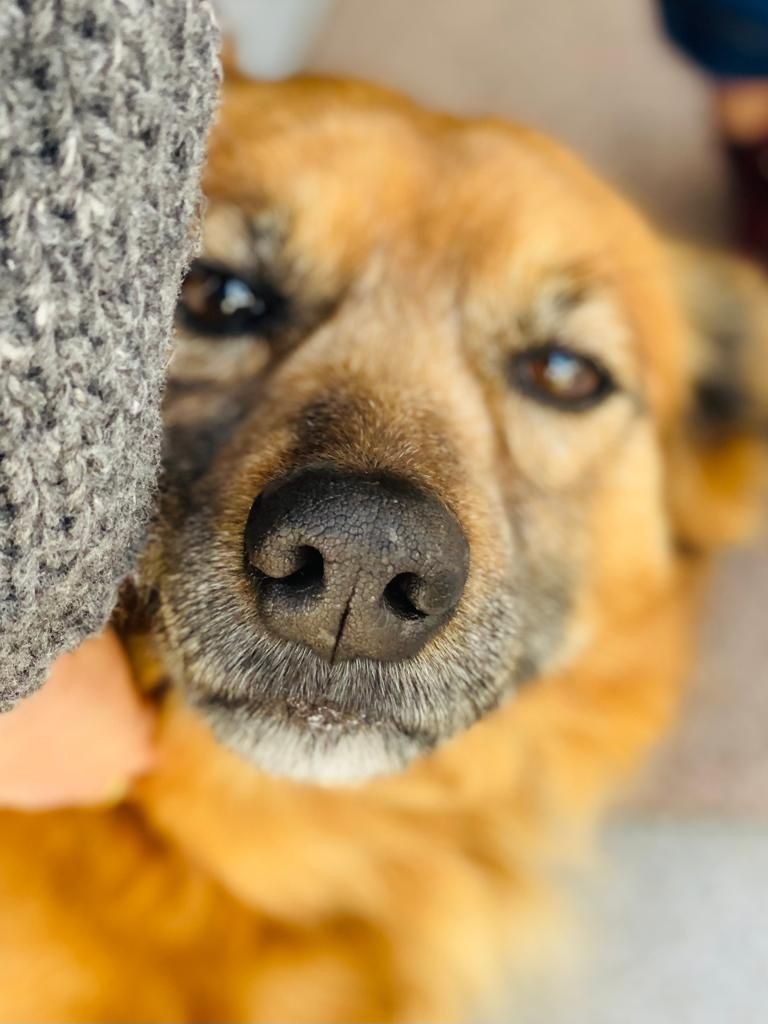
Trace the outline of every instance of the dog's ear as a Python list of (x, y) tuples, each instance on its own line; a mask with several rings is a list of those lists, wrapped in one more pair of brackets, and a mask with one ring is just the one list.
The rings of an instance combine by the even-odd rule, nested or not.
[(756, 526), (760, 515), (768, 455), (768, 280), (758, 268), (735, 256), (678, 245), (668, 247), (672, 270), (689, 324), (687, 398), (682, 419), (670, 441), (670, 495), (677, 536), (682, 547), (695, 550), (706, 549), (745, 538)]

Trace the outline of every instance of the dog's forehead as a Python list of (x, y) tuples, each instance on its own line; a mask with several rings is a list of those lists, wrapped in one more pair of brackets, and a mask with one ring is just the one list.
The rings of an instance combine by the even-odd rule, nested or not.
[(206, 182), (207, 194), (252, 207), (268, 205), (292, 217), (307, 246), (316, 241), (330, 257), (337, 247), (353, 253), (358, 263), (366, 249), (405, 240), (423, 256), (429, 254), (469, 260), (477, 267), (534, 241), (543, 261), (550, 255), (559, 262), (584, 262), (605, 252), (613, 199), (581, 166), (536, 132), (491, 119), (465, 119), (429, 112), (398, 96), (356, 83), (300, 81), (276, 86), (237, 82), (225, 91), (219, 124), (212, 138)]
[(459, 287), (477, 307), (497, 308), (499, 319), (512, 315), (521, 296), (528, 298), (571, 269), (579, 280), (598, 280), (605, 294), (614, 294), (648, 365), (657, 365), (655, 390), (679, 391), (683, 326), (660, 245), (636, 212), (570, 153), (537, 132), (494, 119), (466, 119), (427, 111), (402, 96), (363, 83), (320, 79), (299, 79), (274, 85), (236, 80), (225, 87), (219, 121), (211, 140), (205, 186), (209, 198), (245, 213), (250, 245), (259, 235), (283, 250), (319, 298), (341, 291), (374, 261), (386, 266), (401, 295), (426, 296), (430, 282)]

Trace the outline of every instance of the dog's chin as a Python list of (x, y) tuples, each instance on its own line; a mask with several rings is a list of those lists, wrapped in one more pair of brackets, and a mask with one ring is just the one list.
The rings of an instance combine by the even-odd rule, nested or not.
[(276, 777), (326, 786), (354, 786), (374, 778), (402, 771), (412, 760), (426, 751), (426, 744), (417, 737), (407, 734), (395, 725), (378, 722), (374, 724), (352, 719), (331, 707), (303, 707), (287, 716), (260, 711), (244, 715), (241, 711), (209, 705), (201, 710), (218, 740), (262, 771)]

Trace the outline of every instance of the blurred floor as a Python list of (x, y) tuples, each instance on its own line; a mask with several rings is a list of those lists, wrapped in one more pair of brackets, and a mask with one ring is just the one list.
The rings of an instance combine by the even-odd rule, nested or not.
[[(768, 629), (763, 626), (768, 599), (768, 547), (732, 555), (721, 567), (710, 612), (702, 631), (702, 652), (680, 733), (661, 754), (636, 795), (633, 816), (618, 820), (607, 833), (612, 882), (593, 894), (595, 955), (585, 982), (559, 994), (550, 990), (524, 1024), (721, 1024), (725, 1020), (745, 1024), (766, 1019), (764, 981), (768, 967), (765, 936), (768, 848)], [(571, 144), (668, 228), (703, 240), (723, 237), (723, 175), (708, 115), (708, 94), (704, 82), (659, 37), (650, 0), (398, 0), (375, 3), (338, 0), (308, 63), (313, 69), (356, 74), (403, 88), (422, 100), (456, 111), (497, 113), (534, 123)]]
[(766, 1019), (765, 983), (768, 966), (768, 933), (764, 926), (768, 909), (765, 867), (768, 862), (768, 825), (676, 821), (631, 819), (609, 829), (605, 838), (606, 868), (599, 884), (582, 895), (582, 916), (590, 941), (590, 952), (579, 970), (550, 977), (524, 1009), (503, 1009), (485, 1019), (485, 1024), (751, 1024), (762, 1024)]

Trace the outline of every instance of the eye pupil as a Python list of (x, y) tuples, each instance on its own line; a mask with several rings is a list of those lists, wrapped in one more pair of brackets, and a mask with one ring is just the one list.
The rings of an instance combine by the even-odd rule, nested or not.
[(264, 283), (253, 283), (219, 265), (202, 260), (193, 263), (183, 283), (177, 313), (179, 321), (191, 331), (206, 336), (219, 337), (266, 333), (275, 323), (284, 311), (286, 301), (272, 287)]
[(597, 404), (614, 389), (614, 384), (608, 373), (593, 360), (561, 346), (547, 345), (517, 354), (513, 359), (511, 371), (512, 382), (520, 392), (543, 403), (557, 407), (565, 411), (583, 411)]

